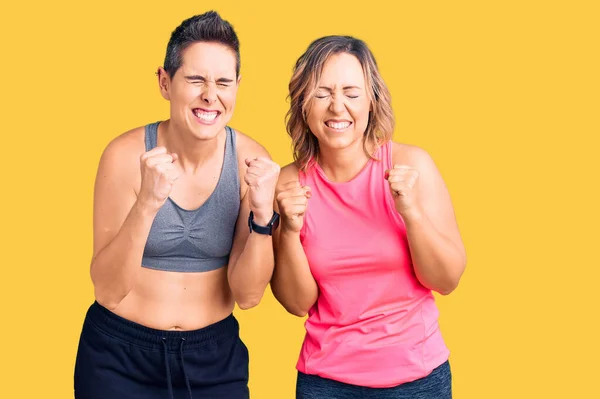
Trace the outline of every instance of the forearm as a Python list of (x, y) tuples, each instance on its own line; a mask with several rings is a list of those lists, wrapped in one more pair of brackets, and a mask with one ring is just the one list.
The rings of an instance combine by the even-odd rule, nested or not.
[(248, 309), (258, 305), (271, 278), (273, 271), (274, 262), (273, 255), (272, 236), (252, 232), (249, 236), (246, 242), (243, 250), (236, 262), (229, 266), (228, 274), (229, 284), (235, 300), (241, 309)]
[(271, 282), (272, 291), (277, 299), (284, 307), (289, 312), (300, 317), (304, 316), (317, 300), (318, 294), (318, 286), (310, 270), (307, 259), (300, 241), (299, 233), (291, 232), (283, 229), (280, 233), (277, 251), (275, 261), (275, 268), (273, 278)]
[(96, 299), (104, 305), (110, 308), (116, 308), (121, 301), (132, 289), (136, 275), (141, 265), (143, 252), (156, 212), (150, 211), (141, 206), (136, 202), (132, 208), (119, 231), (112, 241), (95, 256), (91, 265), (91, 276), (94, 286)]
[(466, 261), (463, 251), (447, 237), (440, 233), (424, 213), (403, 218), (407, 229), (407, 235), (413, 266), (418, 280), (426, 287), (445, 295), (450, 293), (455, 289), (464, 270)]

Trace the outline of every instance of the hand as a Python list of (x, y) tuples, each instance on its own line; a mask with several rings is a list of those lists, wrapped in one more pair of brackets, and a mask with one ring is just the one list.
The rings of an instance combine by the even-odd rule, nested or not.
[(282, 221), (282, 228), (286, 229), (293, 232), (300, 232), (303, 226), (303, 219), (307, 208), (308, 200), (311, 196), (310, 187), (306, 186), (302, 187), (298, 181), (291, 181), (280, 186), (278, 190), (277, 199)]
[(170, 194), (174, 184), (181, 174), (181, 169), (174, 164), (178, 158), (177, 154), (168, 154), (165, 147), (157, 147), (143, 154), (140, 156), (141, 176), (141, 186), (138, 201), (145, 206), (154, 211), (158, 211)]
[(273, 215), (273, 205), (276, 185), (280, 170), (280, 166), (268, 158), (264, 157), (256, 157), (258, 158), (244, 160), (248, 166), (244, 180), (249, 185), (249, 201), (250, 209), (254, 215), (254, 220), (256, 224), (264, 226), (269, 222)]
[(396, 211), (403, 217), (409, 217), (418, 214), (419, 210), (418, 208), (417, 189), (419, 174), (415, 168), (407, 165), (401, 165), (395, 164), (393, 168), (386, 171), (385, 178), (388, 181), (392, 195), (394, 199)]

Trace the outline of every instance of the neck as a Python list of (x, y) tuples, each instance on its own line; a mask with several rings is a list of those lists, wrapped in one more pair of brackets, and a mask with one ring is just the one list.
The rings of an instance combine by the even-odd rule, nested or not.
[(178, 156), (178, 161), (184, 171), (194, 171), (206, 162), (214, 157), (218, 153), (218, 149), (222, 147), (223, 140), (225, 139), (225, 129), (213, 138), (206, 140), (200, 140), (188, 134), (184, 134), (178, 129), (169, 120), (164, 123), (164, 144), (169, 153), (176, 153)]
[[(363, 140), (359, 140), (349, 146), (344, 148), (335, 148), (319, 147), (318, 162), (328, 179), (335, 182), (346, 182), (352, 180), (364, 167), (370, 158), (365, 152), (363, 146)], [(374, 146), (368, 143), (367, 150), (372, 153)]]

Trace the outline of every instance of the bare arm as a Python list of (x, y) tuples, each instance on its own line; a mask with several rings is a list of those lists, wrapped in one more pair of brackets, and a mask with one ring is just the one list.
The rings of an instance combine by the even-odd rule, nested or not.
[[(132, 146), (130, 139), (119, 139), (112, 142), (104, 152), (101, 158), (95, 184), (94, 197), (94, 252), (90, 271), (97, 301), (109, 309), (114, 309), (131, 290), (135, 281), (136, 274), (141, 266), (143, 252), (154, 218), (162, 202), (150, 198), (148, 184), (140, 190), (140, 196), (134, 192), (135, 180), (139, 181), (139, 161), (135, 158), (133, 164), (131, 160)], [(146, 154), (155, 154), (151, 163), (172, 162), (165, 149), (157, 148)], [(157, 172), (154, 168), (147, 167), (148, 173)], [(159, 175), (155, 184), (165, 179)], [(165, 197), (168, 196), (169, 187)]]
[(228, 280), (235, 300), (241, 309), (249, 309), (259, 304), (273, 273), (274, 262), (272, 236), (249, 231), (248, 218), (252, 209), (255, 223), (262, 226), (266, 226), (273, 215), (273, 203), (274, 189), (279, 171), (279, 166), (270, 160), (269, 155), (263, 147), (254, 142), (250, 142), (248, 151), (241, 151), (243, 156), (248, 155), (248, 159), (243, 159), (246, 164), (244, 182), (249, 186), (241, 201), (234, 239), (228, 267)]
[[(417, 171), (414, 186), (407, 191), (405, 198), (396, 194), (392, 188), (397, 208), (406, 224), (408, 241), (415, 273), (420, 282), (426, 287), (445, 295), (451, 293), (457, 286), (466, 266), (466, 256), (464, 246), (461, 239), (449, 193), (443, 180), (431, 157), (424, 150), (414, 147), (401, 148), (397, 144), (394, 148), (394, 162), (398, 165), (409, 162)], [(395, 182), (406, 188), (406, 184), (410, 183), (411, 179), (407, 178), (403, 183)], [(405, 151), (410, 151), (408, 156)]]
[(317, 300), (318, 294), (318, 286), (310, 270), (306, 255), (300, 241), (300, 231), (302, 227), (304, 215), (309, 197), (309, 188), (301, 187), (298, 179), (296, 166), (292, 164), (284, 168), (281, 172), (278, 187), (277, 200), (274, 205), (278, 212), (280, 211), (282, 219), (281, 228), (274, 234), (275, 267), (271, 285), (274, 296), (284, 307), (290, 313), (300, 317), (304, 316)]
[[(249, 309), (259, 304), (272, 274), (274, 262), (273, 256), (272, 237), (254, 232), (250, 234), (248, 226), (248, 218), (250, 210), (247, 195), (241, 202), (240, 211), (236, 226), (236, 230), (228, 268), (228, 280), (235, 300), (241, 309)], [(254, 219), (257, 224), (266, 225), (270, 218), (265, 220)]]

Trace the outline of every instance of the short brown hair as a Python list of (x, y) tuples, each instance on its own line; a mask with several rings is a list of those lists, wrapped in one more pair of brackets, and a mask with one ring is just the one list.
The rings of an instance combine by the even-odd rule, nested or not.
[(191, 45), (198, 42), (210, 42), (219, 43), (227, 47), (236, 54), (236, 76), (239, 76), (240, 70), (240, 46), (238, 37), (232, 25), (227, 21), (223, 20), (219, 14), (215, 11), (209, 11), (203, 14), (196, 15), (185, 20), (172, 32), (167, 48), (164, 64), (164, 68), (168, 75), (172, 78), (181, 66), (183, 61), (183, 52)]

